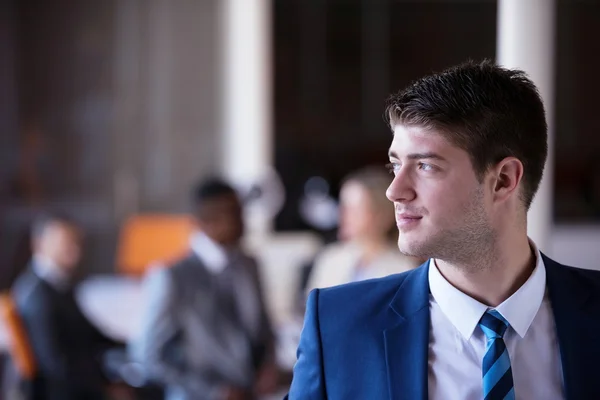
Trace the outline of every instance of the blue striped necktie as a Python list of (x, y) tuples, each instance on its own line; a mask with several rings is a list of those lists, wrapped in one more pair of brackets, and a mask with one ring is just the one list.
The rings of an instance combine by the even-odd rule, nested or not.
[(483, 387), (483, 394), (484, 400), (515, 400), (515, 395), (513, 383), (512, 370), (509, 355), (503, 337), (509, 325), (507, 321), (496, 310), (488, 310), (480, 320), (479, 325), (487, 337), (487, 345), (482, 365)]

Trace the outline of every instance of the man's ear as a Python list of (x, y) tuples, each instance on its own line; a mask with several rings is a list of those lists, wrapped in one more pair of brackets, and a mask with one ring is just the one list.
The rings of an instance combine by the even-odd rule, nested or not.
[(524, 169), (521, 161), (514, 157), (506, 157), (493, 168), (493, 198), (494, 202), (503, 202), (512, 197), (518, 195), (519, 189), (523, 176)]

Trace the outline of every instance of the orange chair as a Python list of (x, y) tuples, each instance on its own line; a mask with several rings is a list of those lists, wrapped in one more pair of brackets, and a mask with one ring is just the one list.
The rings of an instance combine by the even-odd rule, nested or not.
[(3, 319), (9, 341), (9, 353), (21, 378), (28, 381), (33, 381), (36, 374), (36, 365), (34, 355), (21, 319), (17, 311), (16, 305), (12, 297), (9, 293), (0, 294), (0, 314)]
[(148, 267), (155, 263), (167, 264), (184, 255), (189, 249), (189, 237), (193, 230), (192, 218), (186, 215), (150, 214), (148, 215), (139, 215), (132, 217), (125, 222), (121, 231), (117, 254), (117, 270), (122, 273), (137, 276), (142, 276)]

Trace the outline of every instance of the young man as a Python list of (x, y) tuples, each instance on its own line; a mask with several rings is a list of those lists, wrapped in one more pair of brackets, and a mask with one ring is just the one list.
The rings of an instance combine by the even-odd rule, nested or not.
[(81, 232), (77, 225), (65, 216), (55, 214), (42, 217), (33, 225), (33, 245), (34, 255), (29, 268), (16, 282), (13, 288), (13, 294), (35, 356), (38, 370), (34, 391), (39, 398), (62, 400), (101, 399), (109, 386), (102, 369), (102, 355), (111, 348), (118, 347), (117, 343), (106, 337), (88, 321), (81, 311), (75, 299), (72, 278), (81, 258)]
[(600, 322), (600, 273), (563, 266), (544, 256), (527, 236), (527, 212), (541, 179), (547, 154), (547, 128), (543, 105), (535, 86), (522, 71), (504, 69), (487, 62), (480, 64), (468, 63), (419, 80), (392, 98), (388, 110), (394, 137), (388, 153), (394, 178), (386, 194), (395, 206), (399, 250), (408, 255), (431, 259), (416, 270), (377, 280), (314, 291), (310, 295), (289, 398), (296, 399), (500, 399), (599, 399), (600, 345), (596, 338)]
[(191, 253), (170, 268), (151, 271), (147, 277), (146, 288), (149, 297), (140, 336), (131, 344), (132, 354), (143, 366), (148, 377), (167, 386), (167, 399), (172, 400), (201, 400), (250, 399), (256, 394), (273, 389), (275, 381), (273, 336), (262, 299), (256, 262), (244, 253), (239, 246), (243, 231), (242, 207), (234, 189), (220, 180), (210, 179), (201, 183), (194, 193), (194, 213), (198, 229), (191, 239)]

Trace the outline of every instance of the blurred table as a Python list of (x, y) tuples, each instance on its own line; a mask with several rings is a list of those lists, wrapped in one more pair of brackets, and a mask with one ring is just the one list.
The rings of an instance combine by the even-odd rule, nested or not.
[[(134, 336), (139, 325), (139, 321), (144, 302), (141, 280), (119, 275), (102, 275), (89, 278), (80, 284), (76, 292), (76, 299), (83, 312), (97, 328), (113, 339), (125, 342)], [(7, 332), (2, 319), (0, 317), (0, 352), (6, 351), (9, 345)]]
[[(77, 299), (85, 315), (103, 332), (114, 339), (125, 342), (133, 338), (137, 333), (145, 300), (141, 280), (119, 275), (112, 276), (99, 276), (91, 278), (83, 282), (78, 289)], [(276, 325), (275, 332), (277, 339), (277, 361), (281, 368), (287, 371), (291, 371), (296, 360), (296, 351), (303, 322), (301, 318), (290, 320)]]
[[(137, 334), (145, 301), (142, 280), (122, 275), (99, 275), (91, 277), (80, 283), (76, 292), (76, 299), (86, 317), (100, 330), (109, 337), (122, 342), (128, 342)], [(296, 350), (302, 325), (302, 319), (278, 324), (275, 329), (277, 340), (277, 362), (284, 370), (291, 371), (296, 358)], [(0, 352), (8, 348), (7, 336), (0, 318)]]
[[(113, 276), (99, 276), (88, 279), (81, 284), (77, 293), (77, 300), (84, 313), (100, 330), (114, 339), (125, 342), (136, 336), (144, 303), (144, 294), (141, 280), (123, 276), (115, 275)], [(295, 320), (285, 324), (275, 331), (278, 338), (277, 360), (284, 372), (290, 373), (295, 359), (295, 353), (302, 325), (302, 321)], [(267, 400), (281, 399), (287, 392), (287, 383), (283, 391), (260, 399)]]
[[(127, 342), (133, 338), (137, 333), (145, 301), (142, 280), (121, 275), (99, 275), (87, 279), (80, 284), (76, 292), (76, 299), (86, 317), (100, 330), (108, 336), (118, 341)], [(290, 374), (295, 360), (295, 351), (298, 341), (301, 328), (301, 321), (295, 320), (282, 325), (276, 328), (276, 336), (278, 337), (277, 360), (283, 370)], [(6, 352), (9, 346), (7, 334), (0, 318), (0, 352)], [(285, 389), (280, 393), (260, 399), (265, 400), (281, 399), (288, 389), (286, 384)]]
[(104, 333), (114, 339), (125, 342), (129, 340), (135, 335), (139, 325), (144, 303), (144, 295), (141, 280), (121, 275), (101, 275), (87, 279), (79, 285), (76, 295), (78, 303), (86, 317)]

